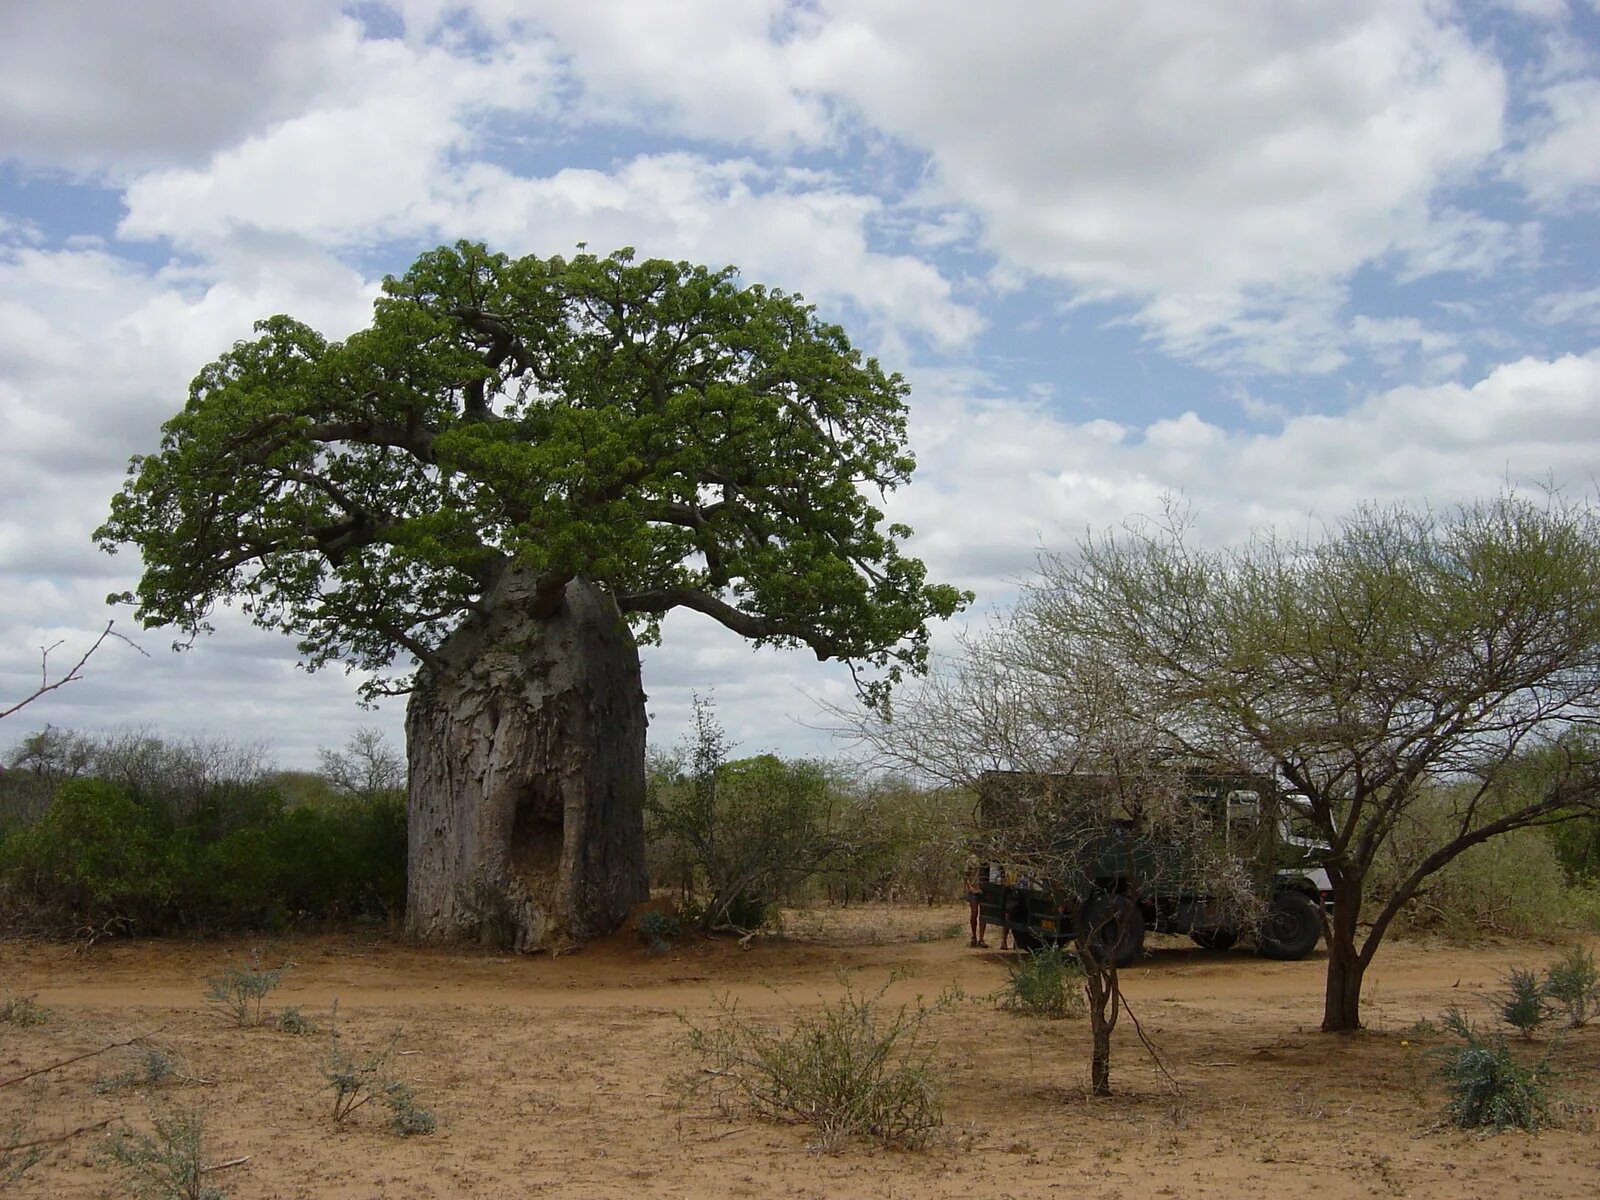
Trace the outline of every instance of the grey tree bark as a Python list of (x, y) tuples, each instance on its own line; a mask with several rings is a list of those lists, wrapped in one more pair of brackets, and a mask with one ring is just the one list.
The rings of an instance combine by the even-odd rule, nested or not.
[(443, 641), (434, 663), (420, 671), (407, 710), (409, 820), (407, 930), (424, 941), (481, 940), (523, 952), (552, 949), (610, 931), (647, 895), (643, 828), (645, 713), (637, 644), (612, 599), (584, 579), (570, 581), (553, 615), (538, 617), (533, 579), (509, 570), (479, 612)]

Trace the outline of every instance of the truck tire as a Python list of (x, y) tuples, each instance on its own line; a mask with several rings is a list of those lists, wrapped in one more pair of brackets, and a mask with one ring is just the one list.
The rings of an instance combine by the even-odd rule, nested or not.
[(1096, 892), (1085, 901), (1080, 914), (1081, 929), (1085, 932), (1090, 950), (1097, 958), (1109, 961), (1119, 968), (1128, 966), (1135, 962), (1143, 950), (1145, 919), (1137, 905), (1125, 895), (1118, 893)]
[(1262, 956), (1277, 960), (1299, 960), (1310, 954), (1319, 941), (1322, 932), (1321, 915), (1317, 905), (1311, 898), (1298, 891), (1280, 891), (1275, 896), (1257, 938), (1258, 951)]
[(1221, 951), (1225, 951), (1233, 947), (1239, 938), (1236, 930), (1225, 928), (1216, 929), (1191, 930), (1189, 935), (1194, 942), (1203, 949)]

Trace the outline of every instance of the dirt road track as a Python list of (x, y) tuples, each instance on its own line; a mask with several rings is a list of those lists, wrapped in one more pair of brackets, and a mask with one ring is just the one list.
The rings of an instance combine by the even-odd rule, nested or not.
[[(797, 916), (788, 935), (742, 949), (729, 942), (698, 943), (652, 957), (627, 937), (555, 959), (419, 950), (372, 938), (337, 936), (230, 943), (123, 943), (77, 955), (64, 946), (0, 944), (0, 989), (37, 996), (55, 1015), (34, 1030), (0, 1026), (0, 1075), (153, 1028), (209, 1085), (95, 1096), (93, 1076), (118, 1064), (92, 1061), (0, 1093), (0, 1130), (17, 1117), (48, 1133), (112, 1115), (142, 1123), (153, 1106), (200, 1106), (213, 1160), (252, 1156), (225, 1175), (232, 1197), (806, 1197), (1291, 1197), (1600, 1196), (1600, 1144), (1593, 1127), (1600, 1090), (1600, 1029), (1567, 1035), (1556, 1053), (1574, 1110), (1554, 1132), (1485, 1139), (1434, 1127), (1441, 1099), (1424, 1052), (1444, 1039), (1414, 1036), (1411, 1026), (1453, 1004), (1487, 1020), (1486, 997), (1508, 966), (1542, 964), (1549, 948), (1388, 945), (1367, 987), (1368, 1031), (1348, 1038), (1318, 1034), (1323, 960), (1273, 964), (1242, 952), (1210, 953), (1167, 938), (1124, 978), (1129, 997), (1182, 1091), (1175, 1096), (1124, 1022), (1118, 1031), (1112, 1100), (1086, 1097), (1086, 1031), (1081, 1022), (1041, 1023), (1002, 1014), (983, 998), (1004, 980), (1004, 958), (944, 936), (959, 911), (867, 908)], [(893, 972), (894, 999), (959, 987), (974, 999), (935, 1019), (947, 1090), (945, 1137), (921, 1154), (857, 1147), (830, 1156), (810, 1150), (805, 1127), (756, 1124), (682, 1098), (670, 1081), (696, 1067), (682, 1045), (683, 1016), (702, 1020), (720, 997), (772, 1019), (843, 990), (842, 976), (874, 988)], [(391, 1028), (404, 1028), (402, 1067), (441, 1121), (435, 1136), (399, 1141), (369, 1112), (335, 1129), (315, 1062), (324, 1040), (229, 1026), (202, 1003), (202, 977), (257, 946), (265, 963), (294, 963), (270, 1001), (323, 1018), (336, 997), (347, 1042), (375, 1047)], [(113, 1179), (80, 1139), (2, 1195), (69, 1199), (103, 1196)]]

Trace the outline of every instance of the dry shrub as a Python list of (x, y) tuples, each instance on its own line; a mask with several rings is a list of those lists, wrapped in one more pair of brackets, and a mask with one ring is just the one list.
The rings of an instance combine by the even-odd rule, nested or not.
[(870, 994), (859, 994), (847, 983), (843, 998), (798, 1015), (787, 1029), (770, 1029), (744, 1017), (730, 1003), (722, 1002), (711, 1025), (690, 1024), (689, 1045), (706, 1063), (706, 1074), (695, 1083), (711, 1087), (721, 1100), (740, 1103), (763, 1119), (812, 1124), (818, 1131), (818, 1146), (831, 1150), (850, 1137), (866, 1137), (888, 1145), (921, 1148), (943, 1122), (940, 1083), (931, 1061), (934, 1048), (925, 1030), (929, 1018), (955, 1001), (951, 994), (930, 1005), (921, 1001), (892, 1007), (883, 1000), (892, 979)]
[[(1547, 936), (1573, 922), (1576, 916), (1564, 873), (1550, 840), (1539, 829), (1525, 829), (1502, 835), (1466, 851), (1428, 880), (1419, 894), (1401, 912), (1396, 922), (1397, 932), (1438, 934), (1463, 939), (1486, 933), (1520, 936)], [(1395, 831), (1367, 881), (1370, 895), (1387, 897), (1416, 861), (1440, 844), (1447, 817), (1443, 809), (1419, 804)]]

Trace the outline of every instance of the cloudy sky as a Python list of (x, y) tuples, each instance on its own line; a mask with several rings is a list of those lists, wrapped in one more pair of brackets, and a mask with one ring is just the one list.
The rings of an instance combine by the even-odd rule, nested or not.
[[(800, 291), (911, 381), (917, 479), (891, 502), (936, 577), (977, 590), (980, 610), (1000, 606), (1037, 551), (1183, 496), (1218, 541), (1267, 523), (1305, 530), (1368, 498), (1447, 502), (1521, 483), (1591, 493), (1600, 470), (1600, 21), (1594, 0), (1342, 0), (1074, 0), (808, 0), (498, 0), (341, 4), (319, 0), (57, 0), (0, 5), (0, 708), (38, 683), (40, 646), (63, 668), (109, 616), (103, 597), (133, 584), (136, 556), (103, 556), (89, 541), (131, 454), (150, 451), (195, 371), (266, 315), (288, 311), (336, 338), (364, 325), (379, 280), (433, 245), (465, 236), (515, 254), (636, 246), (641, 254), (740, 266), (744, 278)], [(121, 616), (149, 657), (108, 644), (78, 682), (5, 722), (0, 748), (47, 722), (85, 730), (130, 725), (267, 742), (282, 763), (302, 766), (364, 723), (399, 734), (401, 703), (364, 713), (347, 676), (298, 671), (291, 642), (231, 620), (186, 654)], [(847, 698), (848, 676), (799, 652), (757, 652), (692, 613), (674, 616), (644, 664), (655, 744), (678, 738), (692, 691), (710, 692), (744, 751), (827, 752), (815, 698)]]

